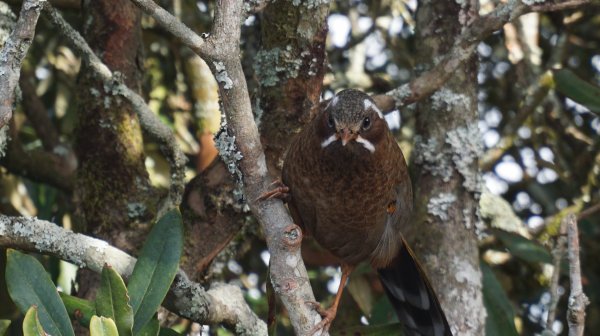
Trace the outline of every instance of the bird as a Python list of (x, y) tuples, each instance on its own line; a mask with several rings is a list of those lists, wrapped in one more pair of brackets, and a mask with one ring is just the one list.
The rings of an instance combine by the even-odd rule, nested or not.
[(388, 297), (397, 314), (406, 335), (422, 336), (451, 336), (452, 332), (435, 293), (423, 269), (403, 237), (400, 229), (410, 221), (413, 204), (412, 187), (405, 158), (386, 122), (383, 114), (371, 96), (360, 90), (347, 89), (337, 93), (333, 98), (321, 103), (315, 117), (292, 140), (285, 156), (281, 179), (278, 186), (262, 195), (259, 199), (280, 198), (286, 201), (292, 218), (301, 228), (304, 234), (312, 237), (339, 260), (342, 272), (341, 281), (333, 303), (328, 309), (323, 309), (318, 303), (310, 302), (323, 318), (308, 334), (315, 334), (319, 331), (327, 331), (335, 317), (343, 290), (352, 271), (361, 261), (367, 261), (376, 271)]

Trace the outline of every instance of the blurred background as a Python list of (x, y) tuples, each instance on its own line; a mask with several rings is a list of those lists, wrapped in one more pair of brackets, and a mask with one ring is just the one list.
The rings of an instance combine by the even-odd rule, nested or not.
[[(479, 161), (484, 187), (480, 201), (480, 216), (489, 228), (479, 240), (489, 335), (537, 335), (547, 328), (558, 334), (566, 334), (565, 318), (569, 288), (567, 276), (559, 278), (557, 320), (550, 326), (545, 325), (551, 302), (549, 287), (554, 268), (552, 256), (562, 217), (568, 212), (578, 213), (584, 290), (591, 302), (587, 309), (586, 335), (600, 329), (600, 264), (593, 255), (600, 255), (600, 16), (600, 5), (590, 5), (584, 9), (522, 16), (478, 45), (478, 110), (483, 154)], [(252, 308), (266, 320), (267, 310), (266, 281), (269, 256), (260, 228), (243, 205), (243, 197), (236, 193), (235, 180), (219, 161), (213, 137), (223, 137), (216, 84), (206, 64), (146, 16), (141, 17), (143, 58), (139, 58), (140, 89), (152, 110), (171, 127), (188, 158), (186, 195), (182, 209), (189, 222), (185, 269), (200, 282), (225, 281), (241, 285)], [(63, 37), (43, 19), (39, 21), (36, 37), (21, 74), (21, 95), (11, 128), (7, 156), (0, 159), (0, 213), (13, 215), (36, 216), (68, 228), (104, 237), (117, 244), (146, 230), (144, 224), (154, 213), (141, 201), (128, 201), (125, 216), (138, 222), (142, 231), (123, 236), (110, 236), (110, 230), (86, 229), (86, 214), (81, 208), (82, 194), (75, 181), (78, 167), (78, 114), (87, 107), (77, 103), (82, 65), (78, 56), (67, 46)], [(327, 70), (323, 80), (322, 100), (345, 88), (359, 88), (371, 93), (385, 93), (409, 81), (421, 64), (415, 57), (415, 14), (420, 4), (415, 0), (332, 1), (327, 19)], [(356, 326), (370, 326), (396, 322), (391, 309), (370, 267), (365, 264), (353, 273), (332, 331), (367, 331)], [(340, 280), (339, 268), (308, 241), (304, 256), (317, 299), (327, 305), (332, 299)], [(250, 15), (243, 24), (242, 56), (251, 95), (257, 105), (258, 87), (266, 80), (255, 73), (260, 68), (261, 26), (265, 24), (263, 15)], [(158, 2), (198, 32), (209, 31), (214, 3), (205, 1), (162, 0)], [(169, 184), (169, 168), (156, 143), (145, 140), (140, 143), (149, 185), (156, 195), (164, 195)], [(409, 161), (413, 142), (416, 108), (408, 106), (385, 116)], [(49, 257), (42, 257), (61, 291), (76, 293), (81, 290), (76, 267)], [(170, 323), (193, 334), (228, 335), (229, 331), (217, 326), (191, 327), (187, 322), (165, 317)], [(21, 314), (9, 302), (0, 265), (0, 319), (14, 318)], [(58, 7), (76, 28), (85, 26), (78, 1), (65, 1)], [(285, 312), (279, 311), (278, 334), (292, 334)], [(480, 0), (481, 16), (494, 9), (494, 1)], [(114, 127), (110, 117), (98, 127)], [(18, 13), (18, 1), (9, 1), (14, 13)], [(261, 108), (254, 109), (259, 125), (262, 119)], [(134, 243), (120, 247), (135, 251)], [(564, 262), (560, 273), (567, 275)]]

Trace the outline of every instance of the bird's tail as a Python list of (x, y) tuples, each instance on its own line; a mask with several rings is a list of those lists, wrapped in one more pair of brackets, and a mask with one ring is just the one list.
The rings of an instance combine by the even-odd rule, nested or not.
[(378, 270), (379, 276), (387, 295), (404, 327), (406, 336), (452, 336), (448, 323), (433, 289), (424, 271), (416, 260), (413, 252), (405, 241), (399, 253), (387, 267)]

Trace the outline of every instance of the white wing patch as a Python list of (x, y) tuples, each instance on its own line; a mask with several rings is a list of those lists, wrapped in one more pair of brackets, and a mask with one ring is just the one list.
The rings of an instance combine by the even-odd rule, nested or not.
[(326, 139), (321, 143), (321, 147), (324, 148), (331, 144), (332, 143), (337, 140), (337, 136), (338, 135), (334, 134), (332, 135)]
[[(373, 153), (375, 152), (375, 148), (373, 144), (371, 142), (364, 138), (360, 136), (359, 135), (356, 139), (356, 141), (364, 146), (369, 152)], [(323, 144), (322, 145), (323, 147)]]
[(384, 118), (383, 114), (379, 108), (372, 102), (368, 99), (364, 99), (363, 103), (364, 105), (365, 110), (367, 110), (370, 108), (372, 108), (379, 116), (379, 117), (383, 119)]

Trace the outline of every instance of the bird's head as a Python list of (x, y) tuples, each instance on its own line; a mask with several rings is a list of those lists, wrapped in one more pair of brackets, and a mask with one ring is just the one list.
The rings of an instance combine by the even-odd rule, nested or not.
[(387, 130), (387, 125), (382, 113), (370, 96), (360, 90), (347, 89), (336, 94), (325, 106), (319, 117), (318, 126), (318, 135), (321, 137), (320, 142), (322, 148), (332, 149), (340, 147), (352, 151), (366, 151), (372, 153), (376, 152), (378, 144)]

